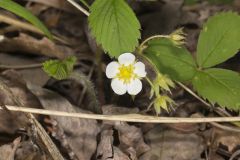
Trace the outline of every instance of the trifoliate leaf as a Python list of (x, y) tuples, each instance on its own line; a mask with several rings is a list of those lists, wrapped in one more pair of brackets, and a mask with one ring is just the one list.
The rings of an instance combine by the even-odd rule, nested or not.
[(171, 42), (170, 40), (163, 38), (159, 39), (157, 39), (153, 40), (148, 43), (148, 46), (144, 51), (145, 56), (149, 58), (152, 62), (159, 70), (161, 73), (169, 75), (171, 79), (181, 81), (186, 81), (191, 80), (196, 71), (196, 65), (190, 53), (183, 47), (178, 47)]
[(28, 21), (34, 25), (39, 29), (45, 34), (47, 34), (45, 35), (49, 37), (48, 38), (52, 39), (52, 35), (51, 34), (47, 28), (45, 26), (39, 19), (26, 9), (17, 3), (11, 0), (0, 0), (0, 8), (3, 8), (23, 18)]
[(233, 110), (237, 110), (240, 109), (240, 78), (239, 73), (224, 69), (210, 68), (212, 69), (207, 69), (204, 71), (198, 71), (193, 80), (193, 86), (202, 97), (210, 101), (212, 104), (217, 103), (222, 107), (226, 107)]
[(240, 47), (240, 16), (236, 14), (238, 13), (226, 12), (228, 13), (221, 13), (214, 16), (210, 18), (204, 26), (200, 34), (199, 40), (197, 48), (197, 59), (198, 65), (202, 68), (206, 68), (214, 66), (225, 61), (235, 55)]
[(132, 10), (124, 0), (95, 0), (93, 4), (90, 8), (89, 24), (91, 29), (92, 34), (95, 36), (97, 43), (101, 44), (104, 50), (112, 57), (117, 57), (121, 54), (125, 52), (131, 52), (135, 50), (135, 48), (138, 44), (138, 40), (140, 37), (140, 24)]
[(71, 56), (67, 58), (66, 59), (61, 61), (62, 60), (50, 60), (43, 63), (43, 68), (46, 73), (50, 76), (55, 78), (56, 79), (60, 80), (68, 78), (68, 76), (72, 73), (73, 67), (76, 61), (76, 57), (72, 56)]

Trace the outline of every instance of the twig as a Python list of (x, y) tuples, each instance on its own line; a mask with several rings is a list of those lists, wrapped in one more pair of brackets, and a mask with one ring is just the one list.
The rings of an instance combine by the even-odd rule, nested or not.
[(96, 82), (98, 89), (97, 94), (98, 92), (98, 96), (100, 107), (103, 104), (105, 104), (105, 100), (104, 85), (104, 80), (103, 76), (102, 67), (103, 59), (102, 61), (103, 56), (103, 52), (104, 53), (100, 47), (97, 47), (97, 50), (95, 55), (96, 63), (97, 63), (96, 68), (96, 73), (97, 79), (96, 77)]
[[(83, 89), (81, 95), (78, 101), (78, 102), (79, 107), (82, 103), (85, 96), (87, 90), (87, 86), (85, 85), (84, 84)], [(93, 64), (88, 74), (87, 78), (90, 79), (91, 79), (91, 77), (93, 73), (95, 66), (94, 64)]]
[[(221, 116), (226, 117), (231, 117), (231, 115), (225, 111), (221, 109), (215, 107), (209, 103), (205, 101), (205, 100), (200, 97), (190, 89), (186, 86), (183, 84), (179, 82), (176, 82), (176, 83), (189, 93), (201, 102), (214, 111)], [(238, 126), (240, 125), (234, 124)]]
[(167, 38), (170, 36), (166, 35), (156, 35), (152, 36), (146, 39), (140, 44), (138, 48), (140, 49), (140, 53), (139, 51), (140, 55), (141, 53), (145, 47), (145, 44), (149, 41), (153, 39), (162, 38)]
[[(2, 22), (18, 27), (32, 32), (35, 33), (42, 35), (44, 35), (44, 34), (41, 30), (34, 26), (28, 23), (23, 22), (14, 18), (12, 18), (6, 15), (2, 14), (0, 14), (0, 22)], [(54, 39), (65, 44), (69, 44), (69, 43), (62, 39), (56, 36), (53, 36)]]
[(222, 130), (233, 132), (237, 132), (240, 133), (240, 128), (232, 126), (228, 126), (224, 125), (214, 122), (210, 122), (210, 124), (217, 128), (221, 129)]
[[(29, 112), (25, 112), (25, 114), (24, 114), (32, 126), (33, 128), (36, 132), (37, 133), (33, 135), (35, 136), (39, 136), (36, 138), (39, 138), (41, 141), (46, 147), (49, 154), (52, 158), (54, 160), (64, 160), (64, 159), (59, 151), (49, 136), (41, 125), (36, 119), (33, 115), (33, 114)], [(23, 105), (22, 101), (20, 101), (19, 97), (15, 96), (14, 95), (9, 87), (0, 79), (0, 90), (4, 92), (10, 99), (11, 97), (12, 102), (19, 106), (21, 106)], [(26, 122), (19, 121), (20, 124), (21, 122), (23, 126), (27, 125), (25, 124)], [(3, 107), (0, 108), (2, 109), (9, 109), (5, 106)]]
[(34, 64), (22, 65), (0, 65), (0, 69), (17, 69), (15, 70), (27, 69), (38, 68), (42, 67), (42, 64), (40, 63), (36, 63), (38, 64)]
[(44, 33), (39, 29), (32, 25), (18, 20), (10, 17), (6, 15), (0, 14), (0, 21), (11, 25), (18, 26), (20, 28), (22, 28), (30, 31), (35, 33), (42, 34)]
[[(237, 151), (233, 153), (229, 160), (235, 160), (233, 159), (237, 158), (238, 155), (240, 155), (240, 150), (237, 150)], [(239, 160), (239, 159), (238, 158), (238, 160)]]
[[(32, 108), (20, 107), (7, 105), (5, 106), (8, 110), (13, 111), (24, 112), (29, 113), (47, 115), (58, 116), (62, 116), (76, 118), (81, 118), (99, 120), (121, 121), (133, 122), (150, 123), (198, 123), (219, 122), (231, 122), (240, 121), (240, 117), (223, 117), (195, 118), (188, 118), (168, 117), (163, 117), (149, 116), (137, 114), (133, 114), (115, 115), (104, 115), (98, 114), (78, 113), (73, 113), (58, 111)], [(0, 109), (3, 109), (2, 105), (1, 107), (0, 105)]]
[(176, 83), (189, 93), (204, 104), (209, 107), (212, 108), (212, 105), (208, 103), (200, 97), (190, 89), (183, 84), (179, 82), (176, 82)]
[[(9, 69), (22, 70), (27, 69), (40, 68), (42, 67), (42, 63), (38, 63), (34, 64), (22, 65), (0, 65), (0, 69)], [(79, 66), (87, 68), (87, 66), (85, 64), (78, 62), (73, 66), (77, 67)]]
[(73, 0), (67, 0), (67, 1), (79, 10), (87, 16), (88, 16), (91, 14), (86, 10)]

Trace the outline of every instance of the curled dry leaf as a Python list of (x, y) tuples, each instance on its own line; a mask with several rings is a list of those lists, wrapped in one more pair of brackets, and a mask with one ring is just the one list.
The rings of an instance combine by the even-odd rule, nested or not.
[(3, 40), (0, 41), (0, 50), (4, 52), (19, 52), (31, 54), (36, 55), (42, 55), (50, 57), (56, 57), (61, 59), (64, 58), (66, 53), (73, 53), (71, 49), (67, 47), (59, 46), (55, 45), (52, 41), (44, 37), (45, 38), (40, 39), (40, 40), (26, 34), (22, 33), (20, 33), (19, 36), (11, 38), (4, 36)]
[(101, 132), (100, 143), (98, 145), (97, 149), (97, 153), (96, 158), (99, 160), (106, 160), (113, 157), (113, 130), (111, 129), (106, 129)]
[(132, 125), (128, 125), (127, 123), (123, 122), (116, 122), (114, 126), (114, 127), (118, 132), (119, 136), (120, 146), (119, 147), (126, 152), (131, 151), (129, 154), (133, 153), (131, 148), (134, 148), (136, 152), (136, 155), (137, 157), (141, 155), (151, 149), (150, 148), (144, 141), (143, 136), (141, 129), (136, 127)]
[[(116, 146), (113, 145), (113, 130), (110, 128), (106, 128), (108, 129), (104, 129), (101, 133), (101, 137), (100, 142), (97, 149), (97, 160), (135, 160), (135, 158), (132, 158), (130, 157)], [(134, 153), (134, 148), (133, 151)]]
[[(51, 116), (51, 118), (55, 119), (57, 121), (57, 125), (61, 128), (62, 128), (65, 133), (66, 139), (68, 144), (78, 159), (87, 159), (85, 160), (91, 159), (96, 149), (97, 145), (96, 137), (99, 132), (99, 129), (97, 125), (97, 120), (77, 119), (66, 117)], [(62, 111), (75, 113), (78, 112), (87, 112), (82, 110), (78, 108), (73, 106), (64, 98), (58, 94), (49, 90), (34, 86), (29, 85), (29, 88), (31, 88), (32, 92), (38, 97), (42, 105), (45, 109)], [(59, 134), (62, 135), (62, 133)]]
[[(104, 124), (112, 125), (118, 132), (118, 133), (120, 144), (118, 147), (123, 151), (132, 157), (137, 157), (146, 152), (150, 149), (148, 145), (144, 142), (142, 130), (139, 128), (133, 125), (129, 125), (129, 124), (125, 122), (121, 122), (117, 121), (118, 122), (104, 122)], [(135, 108), (131, 108), (118, 107), (113, 105), (109, 105), (107, 106), (103, 106), (102, 109), (104, 114), (112, 114), (110, 115), (119, 114), (124, 114), (137, 113), (139, 109)]]

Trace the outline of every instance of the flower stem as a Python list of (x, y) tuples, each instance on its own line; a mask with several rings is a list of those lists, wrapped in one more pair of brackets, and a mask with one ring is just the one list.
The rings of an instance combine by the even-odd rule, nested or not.
[(145, 48), (145, 44), (149, 41), (153, 39), (162, 38), (169, 38), (169, 35), (156, 35), (152, 36), (146, 39), (140, 44), (138, 48), (139, 48), (139, 52), (141, 55), (142, 52)]
[(152, 87), (153, 87), (153, 83), (151, 81), (148, 77), (145, 77), (145, 78), (150, 85)]

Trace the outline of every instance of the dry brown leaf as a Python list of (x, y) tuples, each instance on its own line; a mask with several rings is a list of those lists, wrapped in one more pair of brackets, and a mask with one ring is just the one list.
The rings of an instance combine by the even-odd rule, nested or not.
[(12, 144), (6, 144), (1, 146), (0, 149), (0, 160), (15, 160), (14, 155), (15, 157), (15, 151), (16, 153), (17, 147), (18, 147), (21, 140), (21, 138), (19, 137), (15, 139)]
[(97, 153), (96, 158), (97, 156), (97, 160), (106, 160), (113, 157), (113, 130), (111, 129), (106, 129), (101, 132), (101, 134), (100, 143), (98, 144)]
[(21, 142), (18, 147), (15, 154), (15, 159), (13, 160), (52, 160), (51, 158), (46, 155), (30, 141), (23, 141), (25, 142)]
[[(65, 117), (51, 116), (51, 117), (57, 121), (58, 126), (64, 130), (66, 138), (68, 144), (72, 150), (78, 158), (80, 160), (84, 159), (85, 160), (91, 159), (96, 149), (97, 145), (96, 137), (99, 132), (99, 127), (98, 129), (97, 121), (95, 120), (82, 119)], [(39, 99), (41, 103), (44, 108), (50, 110), (54, 110), (70, 112), (74, 113), (79, 112), (85, 112), (86, 114), (86, 111), (81, 110), (78, 108), (73, 106), (64, 98), (58, 94), (49, 90), (40, 88), (40, 87), (33, 86), (29, 86), (33, 92)], [(62, 132), (58, 134), (62, 135)]]
[[(24, 81), (21, 77), (17, 72), (9, 70), (10, 71), (6, 71), (0, 75), (0, 85), (2, 88), (1, 83), (2, 83), (6, 85), (10, 88), (10, 90), (15, 97), (12, 97), (8, 92), (1, 88), (0, 97), (1, 106), (2, 105), (6, 104), (11, 105), (15, 105), (15, 102), (12, 100), (17, 97), (21, 102), (24, 106), (30, 106), (34, 108), (40, 107), (41, 105), (36, 97), (27, 89)], [(0, 132), (6, 133), (13, 134), (20, 128), (25, 127), (28, 125), (28, 120), (26, 116), (23, 113), (19, 112), (11, 112), (4, 110), (0, 110)]]
[[(137, 157), (146, 152), (150, 149), (148, 145), (144, 142), (142, 130), (133, 125), (129, 125), (128, 123), (124, 122), (117, 122), (119, 121), (113, 122), (106, 122), (105, 120), (104, 124), (111, 124), (118, 132), (119, 139), (120, 143), (119, 147), (124, 153), (128, 153), (130, 156), (131, 157)], [(103, 106), (102, 109), (104, 114), (120, 114), (137, 113), (139, 110), (136, 108), (130, 108), (118, 107), (113, 105), (109, 105), (107, 106)]]
[(133, 108), (121, 107), (114, 105), (104, 105), (103, 107), (102, 105), (103, 114), (109, 115), (114, 114), (131, 114), (138, 113), (139, 111), (139, 109), (135, 107)]
[(41, 13), (48, 9), (50, 7), (48, 6), (37, 3), (27, 3), (27, 5), (25, 6), (30, 12), (36, 16), (37, 16)]
[(114, 128), (118, 131), (120, 144), (120, 148), (125, 151), (127, 152), (128, 149), (132, 147), (133, 148), (136, 150), (136, 156), (140, 156), (141, 155), (151, 149), (150, 148), (144, 141), (143, 136), (141, 129), (136, 127), (132, 125), (133, 126), (126, 124), (128, 123), (122, 122), (116, 122), (114, 126)]
[(214, 132), (212, 144), (213, 149), (219, 148), (217, 147), (221, 144), (227, 147), (229, 152), (232, 153), (233, 153), (234, 149), (238, 146), (240, 145), (240, 133), (235, 132), (231, 132), (222, 130), (215, 128), (214, 127)]
[(19, 68), (24, 67), (27, 69), (21, 69), (17, 71), (22, 77), (24, 80), (32, 83), (39, 86), (44, 86), (42, 85), (46, 84), (49, 79), (49, 76), (43, 71), (41, 67), (37, 67), (27, 68), (28, 66), (30, 67), (34, 65), (42, 63), (43, 60), (40, 58), (35, 58), (31, 57), (31, 58), (25, 56), (19, 55), (8, 54), (0, 53), (0, 69), (2, 65), (3, 67), (3, 69), (8, 68), (14, 67)]
[(106, 160), (131, 160), (132, 159), (128, 159), (130, 158), (125, 154), (118, 148), (117, 147), (113, 147), (114, 157), (111, 159), (112, 158)]
[(50, 79), (46, 85), (45, 84), (46, 88), (49, 88), (59, 93), (65, 97), (73, 104), (77, 106), (82, 109), (90, 111), (94, 113), (96, 113), (101, 114), (102, 112), (100, 107), (99, 104), (94, 85), (89, 79), (88, 77), (84, 75), (81, 71), (77, 71), (73, 73), (72, 73), (70, 77), (67, 79), (59, 81), (52, 79)]
[[(34, 115), (30, 113), (16, 112), (11, 112), (6, 109), (1, 111), (2, 116), (0, 116), (3, 120), (1, 127), (3, 126), (3, 131), (3, 133), (7, 133), (14, 134), (17, 129), (22, 128), (27, 129), (28, 132), (30, 136), (34, 137), (34, 142), (38, 144), (38, 146), (43, 146), (45, 147), (41, 148), (44, 153), (49, 153), (50, 156), (55, 160), (62, 160), (63, 158), (56, 147), (41, 125), (34, 116)], [(38, 100), (33, 94), (29, 91), (24, 82), (21, 78), (16, 72), (12, 71), (6, 71), (6, 72), (1, 75), (3, 76), (0, 76), (0, 86), (1, 92), (0, 99), (2, 104), (0, 105), (4, 106), (4, 104), (11, 104), (19, 106), (29, 106), (37, 108), (41, 106)], [(8, 124), (13, 122), (15, 122), (16, 126), (12, 126)], [(5, 120), (9, 120), (10, 121), (6, 124)], [(9, 130), (5, 130), (8, 126), (10, 128)], [(4, 111), (7, 113), (9, 114), (5, 114), (4, 115)]]
[(168, 129), (166, 131), (161, 125), (157, 125), (157, 126), (148, 132), (145, 136), (145, 138), (148, 143), (151, 147), (151, 150), (146, 153), (140, 157), (140, 160), (150, 160), (148, 159), (155, 160), (201, 160), (201, 153), (203, 152), (204, 148), (203, 139), (199, 136), (195, 134), (183, 134), (183, 133)]
[(27, 0), (29, 1), (38, 3), (43, 4), (48, 6), (53, 7), (57, 9), (63, 10), (71, 13), (77, 12), (77, 10), (65, 0)]
[(5, 37), (0, 42), (0, 51), (5, 52), (20, 52), (28, 54), (38, 55), (42, 55), (50, 57), (64, 58), (67, 54), (72, 54), (73, 52), (70, 48), (58, 46), (56, 45), (50, 40), (44, 37), (45, 38), (40, 39), (40, 40), (23, 33), (20, 33), (19, 36), (11, 38)]

